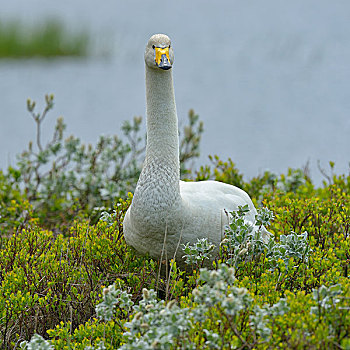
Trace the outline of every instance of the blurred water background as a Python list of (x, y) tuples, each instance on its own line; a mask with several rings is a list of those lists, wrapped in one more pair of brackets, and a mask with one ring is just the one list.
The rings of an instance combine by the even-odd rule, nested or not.
[(307, 0), (282, 1), (182, 0), (173, 1), (137, 0), (69, 0), (54, 1), (42, 0), (13, 0), (0, 2), (0, 19), (15, 18), (27, 23), (36, 23), (50, 18), (61, 19), (69, 30), (87, 29), (93, 39), (91, 56), (83, 59), (54, 59), (0, 60), (0, 169), (15, 163), (15, 155), (24, 149), (35, 134), (34, 122), (26, 111), (26, 101), (29, 96), (38, 102), (39, 109), (44, 106), (44, 95), (52, 92), (55, 96), (55, 109), (50, 113), (44, 128), (44, 139), (50, 135), (56, 118), (62, 114), (68, 126), (67, 135), (72, 134), (81, 137), (84, 142), (95, 143), (100, 134), (121, 134), (120, 127), (123, 121), (139, 115), (145, 116), (145, 98), (143, 50), (148, 39), (153, 33), (162, 32), (168, 34), (172, 39), (175, 52), (174, 76), (177, 107), (180, 125), (185, 123), (189, 109), (193, 108), (204, 122), (205, 132), (202, 140), (199, 164), (208, 163), (208, 154), (217, 154), (223, 159), (231, 157), (248, 180), (267, 169), (277, 173), (284, 172), (290, 167), (302, 167), (309, 161), (312, 178), (318, 184), (323, 178), (317, 168), (317, 160), (326, 168), (329, 161), (335, 161), (337, 173), (348, 172), (350, 157), (350, 1)]

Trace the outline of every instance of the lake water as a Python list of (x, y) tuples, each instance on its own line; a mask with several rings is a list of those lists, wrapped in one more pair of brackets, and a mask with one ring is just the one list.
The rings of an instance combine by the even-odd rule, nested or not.
[(217, 154), (224, 159), (230, 156), (248, 179), (268, 169), (277, 173), (284, 172), (290, 167), (301, 167), (309, 161), (313, 179), (319, 184), (322, 177), (317, 168), (317, 160), (326, 168), (329, 160), (336, 162), (336, 173), (348, 172), (350, 156), (350, 1), (298, 0), (290, 2), (267, 0), (263, 2), (222, 0), (134, 1), (98, 0), (82, 1), (14, 0), (0, 3), (0, 19), (19, 18), (31, 23), (52, 17), (62, 19), (69, 29), (87, 28), (95, 40), (95, 47), (109, 47), (110, 54), (105, 56), (94, 53), (89, 59), (33, 60), (0, 60), (0, 167), (4, 168), (15, 162), (15, 155), (24, 149), (34, 136), (35, 126), (26, 109), (26, 101), (29, 96), (42, 108), (45, 93), (55, 94), (55, 109), (49, 114), (43, 136), (49, 136), (56, 118), (62, 114), (68, 126), (67, 135), (73, 133), (87, 142), (95, 143), (100, 134), (120, 133), (120, 124), (136, 115), (145, 115), (145, 99), (143, 50), (148, 39), (153, 33), (164, 32), (172, 38), (175, 52), (174, 77), (176, 98), (180, 124), (184, 125), (188, 109), (193, 108), (204, 122), (205, 132), (202, 140), (200, 164), (206, 163), (208, 154)]

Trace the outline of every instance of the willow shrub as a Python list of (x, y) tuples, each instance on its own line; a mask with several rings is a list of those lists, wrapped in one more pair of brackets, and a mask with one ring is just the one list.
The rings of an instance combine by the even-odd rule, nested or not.
[[(79, 206), (71, 194), (74, 189), (65, 178), (69, 172), (68, 164), (77, 166), (83, 156), (86, 165), (81, 175), (96, 171), (90, 166), (101, 161), (97, 159), (102, 152), (69, 147), (57, 130), (56, 141), (45, 146), (38, 143), (39, 153), (30, 148), (19, 158), (20, 166), (0, 175), (0, 281), (0, 347), (36, 349), (182, 349), (246, 349), (293, 348), (298, 349), (349, 348), (350, 324), (350, 176), (331, 174), (321, 188), (316, 188), (302, 170), (290, 169), (280, 176), (267, 172), (247, 182), (231, 160), (225, 161), (213, 156), (211, 166), (202, 167), (194, 176), (198, 179), (215, 179), (238, 185), (248, 191), (257, 205), (262, 202), (274, 215), (263, 214), (277, 245), (276, 258), (272, 260), (268, 248), (262, 248), (259, 254), (250, 254), (249, 247), (238, 251), (239, 259), (234, 259), (234, 270), (227, 267), (231, 275), (221, 279), (224, 264), (230, 264), (225, 252), (214, 262), (214, 272), (199, 269), (211, 249), (205, 242), (184, 251), (184, 255), (190, 256), (194, 271), (182, 271), (173, 263), (168, 271), (168, 278), (158, 276), (159, 264), (148, 258), (138, 256), (126, 245), (122, 235), (122, 221), (132, 196), (120, 198), (109, 213), (104, 213), (99, 221), (94, 221), (93, 206), (88, 200)], [(80, 190), (77, 200), (90, 198), (104, 205), (119, 197), (114, 191), (108, 192), (111, 200), (103, 201), (101, 195), (110, 177), (97, 177), (97, 182), (74, 182)], [(192, 120), (185, 134), (186, 141), (183, 146), (191, 160), (197, 153), (199, 140), (196, 133), (203, 129), (192, 113)], [(62, 159), (59, 154), (60, 149), (68, 162), (58, 171), (59, 164), (51, 159)], [(45, 218), (51, 214), (53, 230), (45, 230)], [(301, 244), (301, 254), (290, 254), (285, 249), (300, 252), (294, 244)], [(126, 131), (138, 133), (130, 123)], [(52, 173), (42, 170), (43, 164), (50, 167)], [(40, 124), (41, 115), (33, 114), (34, 119)], [(55, 193), (54, 202), (49, 201), (49, 193)], [(202, 252), (198, 260), (194, 255), (196, 249)], [(87, 188), (91, 197), (82, 195)], [(42, 180), (35, 182), (36, 172)], [(124, 185), (122, 178), (118, 178), (120, 187)], [(31, 102), (28, 110), (35, 110)], [(106, 158), (102, 157), (101, 164), (105, 164)], [(183, 171), (189, 177), (191, 172)]]
[[(131, 348), (180, 349), (186, 343), (186, 349), (255, 348), (263, 349), (274, 348), (344, 348), (348, 348), (350, 343), (350, 284), (349, 280), (350, 256), (350, 200), (348, 176), (334, 176), (332, 184), (316, 189), (309, 180), (301, 176), (303, 172), (290, 170), (288, 174), (265, 182), (258, 194), (274, 213), (275, 217), (269, 228), (278, 243), (292, 233), (308, 239), (307, 259), (297, 255), (288, 259), (283, 256), (275, 262), (268, 258), (265, 252), (250, 259), (244, 259), (235, 267), (234, 280), (226, 287), (220, 282), (209, 284), (210, 288), (220, 288), (222, 295), (216, 301), (212, 299), (219, 291), (206, 290), (201, 295), (196, 292), (219, 275), (208, 278), (199, 276), (204, 272), (194, 271), (193, 275), (179, 273), (175, 267), (176, 278), (171, 281), (168, 289), (177, 302), (177, 307), (172, 306), (173, 302), (158, 305), (159, 300), (151, 302), (158, 308), (149, 307), (141, 315), (138, 308), (133, 310), (123, 308), (116, 296), (114, 307), (115, 317), (110, 320), (94, 319), (74, 332), (67, 338), (79, 348)], [(67, 334), (69, 325), (62, 324), (49, 332), (52, 344), (58, 349), (68, 345), (67, 341), (62, 341), (62, 334)], [(177, 328), (171, 328), (166, 318), (168, 314)], [(109, 335), (101, 337), (102, 323)], [(198, 307), (203, 318), (196, 318)], [(218, 268), (223, 261), (217, 261), (214, 265)], [(174, 308), (174, 315), (168, 312)], [(236, 311), (229, 309), (235, 305)], [(245, 298), (239, 302), (240, 295)]]
[[(117, 219), (110, 227), (104, 220), (95, 225), (83, 220), (74, 223), (70, 229), (69, 236), (65, 237), (61, 234), (56, 235), (51, 231), (44, 230), (34, 225), (14, 234), (8, 239), (3, 241), (0, 252), (0, 274), (1, 278), (0, 297), (0, 330), (1, 334), (0, 343), (2, 348), (11, 347), (19, 340), (28, 339), (34, 332), (45, 336), (48, 329), (53, 328), (61, 322), (70, 322), (70, 330), (75, 329), (89, 320), (94, 314), (95, 305), (101, 297), (101, 286), (107, 285), (118, 279), (125, 282), (126, 287), (136, 299), (142, 287), (154, 287), (155, 275), (156, 268), (153, 262), (144, 257), (138, 257), (125, 245), (118, 228), (120, 224)], [(128, 202), (121, 201), (116, 209), (125, 212)]]
[[(173, 264), (169, 280), (158, 281), (158, 265), (150, 259), (136, 256), (133, 251), (126, 247), (120, 230), (123, 217), (129, 202), (121, 201), (113, 214), (106, 214), (96, 225), (80, 219), (73, 225), (68, 236), (57, 235), (34, 226), (13, 235), (1, 249), (1, 272), (2, 280), (0, 302), (2, 344), (10, 348), (25, 339), (29, 341), (34, 332), (47, 339), (46, 344), (56, 349), (118, 349), (139, 348), (176, 349), (186, 343), (186, 349), (255, 348), (261, 349), (276, 348), (345, 348), (349, 347), (350, 323), (350, 284), (349, 280), (350, 258), (350, 198), (346, 176), (338, 176), (334, 184), (316, 189), (306, 180), (288, 192), (275, 185), (265, 188), (262, 193), (264, 204), (275, 214), (269, 228), (278, 244), (292, 232), (307, 238), (307, 259), (297, 255), (287, 258), (283, 255), (276, 261), (270, 260), (265, 251), (248, 259), (241, 258), (235, 266), (231, 281), (220, 281), (219, 274), (205, 276), (203, 271), (182, 272)], [(147, 315), (137, 306), (145, 297), (142, 288), (163, 290), (164, 303), (152, 293), (152, 306), (147, 307)], [(99, 312), (109, 306), (111, 310), (107, 319)], [(224, 255), (214, 265), (218, 270), (224, 262)], [(124, 301), (128, 297), (133, 302), (134, 308)], [(218, 277), (217, 284), (209, 282)], [(44, 341), (34, 337), (33, 342)], [(171, 327), (171, 321), (176, 325), (177, 329)], [(220, 298), (212, 299), (220, 292)], [(126, 292), (122, 304), (120, 298)]]
[[(36, 130), (35, 141), (30, 141), (27, 149), (17, 156), (17, 163), (6, 172), (0, 172), (0, 228), (9, 231), (18, 228), (18, 224), (24, 224), (31, 218), (35, 217), (41, 226), (61, 232), (67, 230), (71, 222), (78, 217), (83, 218), (89, 217), (92, 222), (96, 223), (102, 210), (113, 207), (116, 198), (126, 198), (128, 193), (134, 190), (142, 167), (146, 141), (141, 129), (142, 117), (134, 117), (131, 122), (127, 121), (122, 126), (121, 135), (101, 136), (95, 145), (85, 144), (77, 137), (73, 136), (65, 137), (66, 126), (62, 117), (58, 118), (51, 136), (43, 140), (42, 128), (48, 113), (54, 108), (54, 95), (45, 95), (46, 106), (42, 112), (36, 112), (36, 102), (28, 99), (27, 108), (35, 124)], [(203, 125), (194, 111), (190, 110), (188, 116), (188, 124), (184, 126), (180, 139), (180, 155), (183, 166), (182, 173), (188, 172), (189, 164), (199, 155), (198, 151), (203, 130)], [(12, 199), (27, 212), (20, 211), (10, 212), (6, 209)], [(32, 209), (31, 215), (28, 215), (29, 208), (25, 209), (23, 201), (27, 201)]]

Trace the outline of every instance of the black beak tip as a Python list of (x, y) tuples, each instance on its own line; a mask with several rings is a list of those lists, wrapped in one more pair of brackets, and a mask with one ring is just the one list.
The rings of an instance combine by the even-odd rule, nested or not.
[(164, 70), (168, 70), (172, 68), (172, 66), (170, 65), (161, 65), (158, 67)]
[(165, 54), (163, 54), (161, 58), (161, 60), (158, 66), (160, 68), (164, 70), (168, 70), (173, 67), (172, 66), (172, 65)]

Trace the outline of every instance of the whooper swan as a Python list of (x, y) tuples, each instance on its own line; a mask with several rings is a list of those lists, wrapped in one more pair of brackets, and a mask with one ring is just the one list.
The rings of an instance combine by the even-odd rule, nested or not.
[[(182, 258), (183, 253), (181, 249), (177, 249), (179, 243), (196, 242), (198, 238), (206, 238), (218, 247), (223, 237), (225, 225), (229, 224), (225, 210), (229, 212), (248, 204), (250, 211), (246, 217), (247, 221), (254, 222), (256, 210), (248, 194), (235, 186), (215, 181), (191, 182), (180, 181), (178, 125), (172, 75), (172, 67), (174, 59), (173, 49), (169, 37), (163, 34), (155, 34), (148, 40), (145, 53), (146, 87), (147, 137), (146, 156), (133, 198), (132, 203), (126, 214), (123, 225), (126, 242), (142, 254), (148, 253), (155, 258), (164, 257), (172, 258), (177, 251), (176, 261), (183, 266)], [(268, 232), (264, 230), (264, 234), (268, 237)]]

